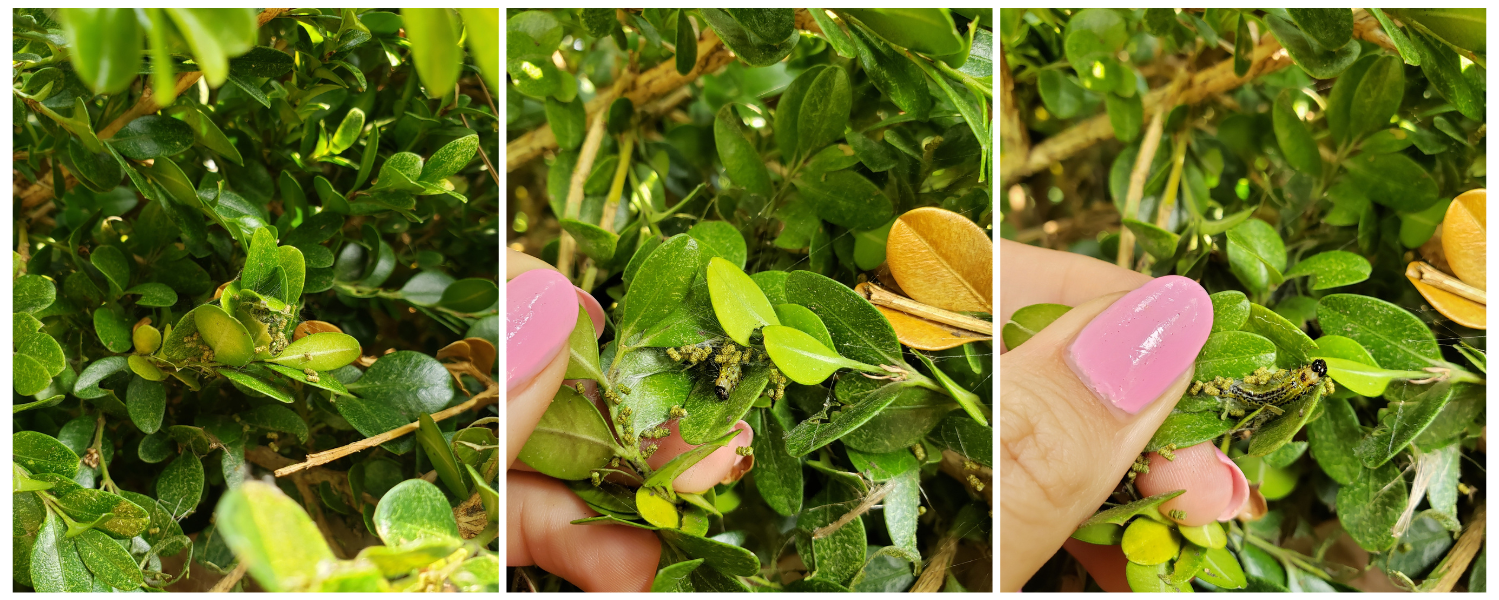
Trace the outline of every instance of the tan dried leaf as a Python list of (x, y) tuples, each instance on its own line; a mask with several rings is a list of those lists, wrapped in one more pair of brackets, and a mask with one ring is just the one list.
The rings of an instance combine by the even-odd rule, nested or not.
[(899, 217), (892, 227), (887, 242), (887, 262), (893, 275), (907, 295), (920, 302), (948, 310), (960, 312), (992, 312), (993, 242), (982, 229), (962, 215), (938, 208), (925, 207), (910, 211)]
[(344, 333), (341, 329), (335, 325), (322, 321), (313, 320), (301, 322), (295, 329), (293, 341), (299, 340), (308, 335), (315, 333), (331, 332), (338, 333)]
[(132, 327), (132, 334), (138, 329), (144, 325), (148, 325), (152, 322), (152, 318), (148, 316), (149, 317), (144, 317), (135, 323)]
[(949, 349), (969, 342), (993, 339), (992, 337), (924, 319), (899, 311), (881, 306), (876, 306), (893, 327), (899, 341), (905, 346), (920, 350), (933, 351)]
[(479, 369), (487, 374), (496, 363), (497, 357), (497, 351), (494, 345), (488, 340), (481, 338), (465, 338), (471, 349), (471, 360)]
[(1408, 271), (1406, 276), (1432, 307), (1444, 316), (1461, 325), (1472, 328), (1482, 330), (1486, 329), (1486, 306), (1445, 290), (1443, 290), (1423, 282), (1418, 276), (1414, 276)]
[(471, 360), (471, 348), (466, 340), (454, 342), (443, 348), (437, 353), (436, 358), (440, 361), (446, 361), (450, 359), (458, 359), (463, 361), (467, 361)]
[(1479, 289), (1486, 289), (1486, 189), (1476, 189), (1460, 194), (1449, 206), (1442, 222), (1442, 242), (1446, 260), (1455, 275), (1464, 282)]

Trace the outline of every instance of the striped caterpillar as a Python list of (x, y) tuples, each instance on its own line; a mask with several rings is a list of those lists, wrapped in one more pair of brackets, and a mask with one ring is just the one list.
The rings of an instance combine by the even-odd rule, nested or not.
[(1238, 380), (1221, 377), (1208, 381), (1195, 381), (1188, 392), (1192, 395), (1200, 394), (1224, 399), (1224, 412), (1220, 415), (1220, 419), (1230, 416), (1241, 417), (1248, 411), (1263, 407), (1270, 415), (1280, 415), (1284, 411), (1278, 407), (1292, 402), (1320, 386), (1325, 386), (1324, 393), (1333, 392), (1333, 381), (1327, 375), (1327, 364), (1321, 359), (1314, 359), (1310, 365), (1291, 370), (1280, 369), (1272, 371), (1264, 366), (1250, 375)]

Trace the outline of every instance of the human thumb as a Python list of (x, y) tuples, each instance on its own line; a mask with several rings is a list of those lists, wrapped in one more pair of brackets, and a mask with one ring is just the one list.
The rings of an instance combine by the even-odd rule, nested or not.
[(1020, 346), (1001, 356), (1001, 428), (1002, 591), (1016, 591), (1107, 498), (1190, 383), (1196, 357), (1210, 333), (1213, 319), (1212, 303), (1202, 286), (1183, 276), (1159, 277), (1129, 293), (1107, 295), (1077, 306)]

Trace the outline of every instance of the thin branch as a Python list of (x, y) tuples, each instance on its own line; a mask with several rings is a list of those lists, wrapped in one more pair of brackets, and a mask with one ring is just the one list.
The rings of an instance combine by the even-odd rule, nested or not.
[(1406, 272), (1407, 277), (1433, 287), (1453, 294), (1482, 305), (1486, 305), (1486, 291), (1470, 285), (1457, 278), (1440, 271), (1430, 264), (1423, 261), (1415, 261), (1408, 264)]
[(812, 540), (823, 539), (834, 533), (844, 526), (861, 516), (877, 504), (895, 487), (896, 481), (892, 479), (871, 490), (868, 495), (864, 497), (858, 505), (831, 524), (815, 529), (812, 534)]
[[(674, 61), (667, 61), (639, 75), (623, 96), (630, 99), (636, 106), (641, 106), (666, 95), (704, 75), (716, 72), (734, 59), (734, 55), (723, 45), (717, 35), (710, 29), (705, 29), (698, 43), (698, 60), (694, 69), (686, 75), (677, 73)], [(507, 172), (512, 171), (558, 146), (550, 125), (544, 125), (509, 142), (506, 148)], [(586, 113), (591, 116), (606, 111), (614, 98), (607, 95), (601, 95), (585, 105)]]
[(1433, 587), (1422, 591), (1435, 592), (1450, 592), (1460, 580), (1483, 543), (1486, 529), (1486, 508), (1484, 503), (1480, 501), (1462, 534), (1446, 556), (1433, 571), (1433, 575), (1440, 574), (1439, 578)]
[[(593, 116), (593, 120), (571, 175), (568, 196), (565, 202), (563, 218), (575, 219), (579, 215), (584, 195), (584, 185), (592, 169), (603, 140), (606, 111), (600, 111)], [(557, 269), (565, 277), (572, 279), (572, 265), (576, 242), (564, 228), (560, 235)], [(631, 76), (628, 72), (616, 85), (615, 91), (621, 88)], [(613, 91), (600, 97), (607, 97), (615, 95)]]
[[(1187, 78), (1184, 71), (1163, 90), (1157, 101), (1157, 106), (1140, 147), (1131, 174), (1122, 217), (1130, 220), (1138, 218), (1139, 207), (1153, 160), (1163, 133), (1164, 117), (1175, 104), (1180, 88)], [(1133, 262), (1134, 239), (1133, 231), (1126, 227), (1120, 229), (1119, 247), (1116, 263), (1120, 267), (1129, 268)]]
[(247, 573), (248, 564), (243, 560), (239, 560), (233, 570), (215, 584), (209, 591), (211, 593), (228, 593), (243, 577)]
[[(329, 463), (351, 454), (374, 447), (418, 430), (419, 422), (414, 422), (383, 433), (336, 449), (308, 455), (304, 462), (276, 470), (275, 475), (279, 478), (316, 466)], [(488, 388), (461, 404), (430, 415), (434, 421), (440, 421), (470, 410), (497, 403), (499, 398), (498, 385)]]
[(993, 336), (993, 323), (925, 304), (889, 291), (873, 283), (865, 282), (856, 286), (855, 290), (873, 305), (891, 308), (923, 319), (948, 325), (961, 329), (989, 336)]

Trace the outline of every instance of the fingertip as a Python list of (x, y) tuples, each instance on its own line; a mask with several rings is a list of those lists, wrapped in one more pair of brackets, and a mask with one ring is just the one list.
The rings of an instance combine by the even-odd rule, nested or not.
[[(1186, 490), (1182, 494), (1161, 504), (1159, 512), (1184, 526), (1200, 526), (1236, 514), (1248, 495), (1247, 482), (1230, 460), (1227, 468), (1218, 457), (1222, 455), (1210, 441), (1186, 448), (1174, 451), (1174, 460), (1168, 460), (1157, 453), (1150, 453), (1149, 471), (1136, 477), (1136, 487), (1143, 496), (1152, 496), (1178, 490)], [(1236, 488), (1235, 472), (1243, 483), (1242, 496)], [(1173, 514), (1184, 515), (1177, 519)]]
[(636, 592), (650, 589), (661, 554), (660, 540), (653, 532), (628, 526), (604, 524), (575, 525), (570, 521), (598, 515), (560, 481), (537, 474), (509, 472), (507, 478), (507, 566), (535, 565), (568, 581), (586, 591)]
[(570, 358), (566, 351), (557, 351), (535, 377), (510, 390), (506, 393), (507, 466), (513, 462), (544, 414), (563, 381)]
[[(745, 421), (738, 421), (733, 428), (740, 432), (726, 445), (717, 449), (677, 477), (673, 482), (674, 489), (679, 492), (690, 493), (702, 493), (720, 483), (737, 480), (753, 463), (753, 456), (740, 456), (738, 448), (751, 446), (754, 432)], [(658, 469), (677, 457), (697, 447), (684, 441), (681, 436), (678, 422), (674, 421), (666, 425), (672, 434), (660, 440), (660, 445), (647, 461), (653, 469)]]

